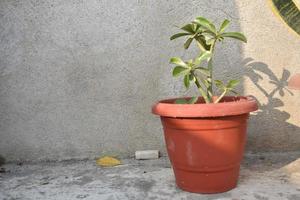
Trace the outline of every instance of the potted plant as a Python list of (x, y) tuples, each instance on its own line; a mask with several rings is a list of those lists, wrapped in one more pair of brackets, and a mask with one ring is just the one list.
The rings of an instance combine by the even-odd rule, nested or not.
[[(254, 98), (247, 96), (225, 96), (229, 93), (237, 93), (233, 90), (238, 84), (239, 80), (231, 80), (226, 83), (215, 79), (213, 75), (213, 60), (216, 44), (226, 38), (233, 38), (246, 43), (247, 39), (242, 33), (225, 31), (229, 24), (229, 20), (224, 20), (219, 29), (216, 28), (214, 24), (205, 18), (198, 17), (190, 23), (185, 25), (180, 29), (183, 31), (172, 36), (171, 40), (184, 36), (188, 37), (183, 47), (187, 50), (193, 41), (198, 45), (200, 52), (196, 58), (190, 60), (184, 61), (180, 58), (174, 57), (170, 59), (170, 63), (175, 65), (172, 73), (174, 77), (182, 76), (184, 85), (188, 89), (192, 83), (197, 87), (201, 97), (190, 97), (161, 100), (152, 107), (152, 112), (161, 117), (167, 150), (173, 169), (178, 187), (187, 191), (199, 193), (215, 193), (224, 192), (236, 187), (239, 174), (240, 163), (242, 159), (245, 143), (246, 136), (247, 120), (251, 111), (257, 110), (257, 104)], [(217, 89), (219, 96), (215, 93), (214, 88)]]

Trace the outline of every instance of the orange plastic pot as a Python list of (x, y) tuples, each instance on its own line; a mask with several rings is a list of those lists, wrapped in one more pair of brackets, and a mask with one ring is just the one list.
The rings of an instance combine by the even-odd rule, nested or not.
[(171, 99), (160, 101), (152, 107), (152, 112), (161, 116), (167, 150), (173, 169), (178, 187), (186, 191), (198, 193), (218, 193), (227, 191), (236, 187), (238, 181), (240, 165), (243, 155), (246, 138), (247, 120), (250, 112), (257, 110), (257, 103), (252, 97), (224, 97), (221, 103), (213, 104), (204, 104), (202, 98), (195, 104), (174, 104), (175, 99)]

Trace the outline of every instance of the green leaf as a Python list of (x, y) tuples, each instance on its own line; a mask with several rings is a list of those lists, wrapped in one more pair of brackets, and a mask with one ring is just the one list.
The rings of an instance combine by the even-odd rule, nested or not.
[(190, 82), (189, 75), (185, 75), (184, 78), (184, 84), (187, 89), (189, 88), (190, 84)]
[(186, 99), (176, 99), (175, 102), (175, 104), (187, 104), (188, 103)]
[(200, 56), (195, 59), (195, 64), (197, 65), (201, 63), (201, 62), (210, 58), (211, 58), (211, 52), (209, 51), (205, 51), (203, 52), (199, 55)]
[(201, 34), (203, 37), (204, 35), (204, 37), (206, 41), (212, 39), (216, 38), (215, 37), (215, 35), (213, 33), (209, 32), (206, 32)]
[(196, 81), (196, 77), (192, 74), (189, 74), (189, 78), (190, 82), (195, 82)]
[(206, 88), (208, 88), (210, 84), (209, 84), (208, 80), (204, 79), (200, 79), (203, 84), (204, 84)]
[(190, 59), (187, 61), (186, 62), (188, 66), (193, 65), (193, 59)]
[(214, 33), (216, 33), (216, 29), (215, 27), (210, 21), (203, 17), (197, 17), (193, 22), (200, 25), (201, 26), (205, 27), (206, 29)]
[(226, 88), (231, 89), (238, 85), (240, 81), (238, 80), (230, 80), (227, 85)]
[(204, 38), (198, 37), (194, 39), (198, 40), (197, 41), (197, 43), (199, 47), (201, 50), (201, 51), (205, 51), (210, 49), (210, 46), (207, 45)]
[(189, 38), (184, 44), (184, 48), (187, 49), (188, 49), (190, 45), (193, 40), (193, 38)]
[(173, 40), (183, 36), (190, 35), (192, 34), (189, 33), (179, 33), (172, 35), (170, 38), (170, 40)]
[(200, 24), (195, 24), (196, 26), (196, 32), (194, 33), (198, 34), (204, 32), (206, 29), (199, 25)]
[(211, 45), (215, 42), (215, 38), (213, 38), (208, 40), (207, 41), (206, 43), (209, 45)]
[(194, 38), (197, 40), (197, 43), (199, 47), (201, 50), (202, 51), (209, 51), (210, 49), (210, 45), (207, 45), (205, 39), (202, 35), (198, 36)]
[(200, 26), (196, 24), (192, 23), (192, 28), (195, 33), (197, 33), (197, 31)]
[(221, 25), (219, 31), (219, 33), (223, 33), (229, 24), (231, 22), (229, 20), (225, 19)]
[(199, 97), (194, 97), (190, 98), (187, 102), (189, 104), (195, 104), (197, 102), (198, 98)]
[(190, 70), (191, 69), (180, 66), (176, 66), (173, 70), (172, 75), (174, 76), (172, 77), (177, 77), (181, 75), (187, 75), (185, 74), (189, 73)]
[(223, 41), (224, 39), (224, 38), (220, 36), (216, 39), (219, 41)]
[(170, 59), (170, 63), (175, 64), (179, 66), (185, 67), (188, 68), (187, 64), (183, 61), (181, 60), (183, 59), (176, 57), (174, 57)]
[(223, 33), (222, 32), (221, 37), (228, 37), (240, 40), (246, 43), (247, 43), (247, 39), (242, 33), (238, 32), (225, 32), (227, 33)]
[(195, 33), (193, 24), (187, 24), (182, 27), (180, 28), (183, 30), (193, 34)]
[(222, 81), (220, 80), (216, 80), (214, 81), (216, 86), (219, 88), (224, 88), (224, 85)]

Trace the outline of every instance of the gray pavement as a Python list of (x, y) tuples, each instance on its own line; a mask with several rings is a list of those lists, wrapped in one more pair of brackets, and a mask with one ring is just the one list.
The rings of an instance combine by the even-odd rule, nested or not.
[(183, 200), (187, 199), (192, 200), (294, 200), (300, 200), (300, 166), (299, 153), (294, 153), (288, 154), (247, 155), (242, 166), (239, 184), (237, 188), (225, 193), (213, 195), (204, 195), (185, 192), (177, 188), (175, 184), (172, 169), (167, 158), (161, 158), (157, 160), (137, 161), (132, 159), (122, 160), (123, 165), (110, 168), (102, 168), (96, 165), (95, 161), (91, 160), (54, 162), (32, 163), (11, 163), (3, 166), (0, 175), (0, 200), (14, 200), (18, 199), (23, 200), (35, 199), (46, 200), (66, 200), (73, 199), (96, 200), (135, 200), (146, 199)]

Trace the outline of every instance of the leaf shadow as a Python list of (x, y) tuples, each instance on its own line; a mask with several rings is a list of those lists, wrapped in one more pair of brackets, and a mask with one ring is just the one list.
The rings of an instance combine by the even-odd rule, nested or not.
[(262, 104), (256, 97), (259, 107), (259, 109), (254, 116), (252, 116), (249, 124), (248, 149), (253, 152), (265, 152), (296, 151), (300, 144), (300, 135), (294, 133), (300, 132), (300, 128), (288, 122), (291, 116), (288, 112), (282, 110), (285, 104), (281, 97), (288, 95), (293, 96), (293, 92), (287, 88), (289, 78), (291, 74), (288, 70), (283, 68), (282, 73), (279, 75), (275, 74), (269, 66), (265, 63), (256, 61), (252, 58), (247, 58), (242, 61), (242, 65), (244, 66), (244, 76), (248, 78), (253, 83), (260, 93), (265, 97), (265, 101)]

